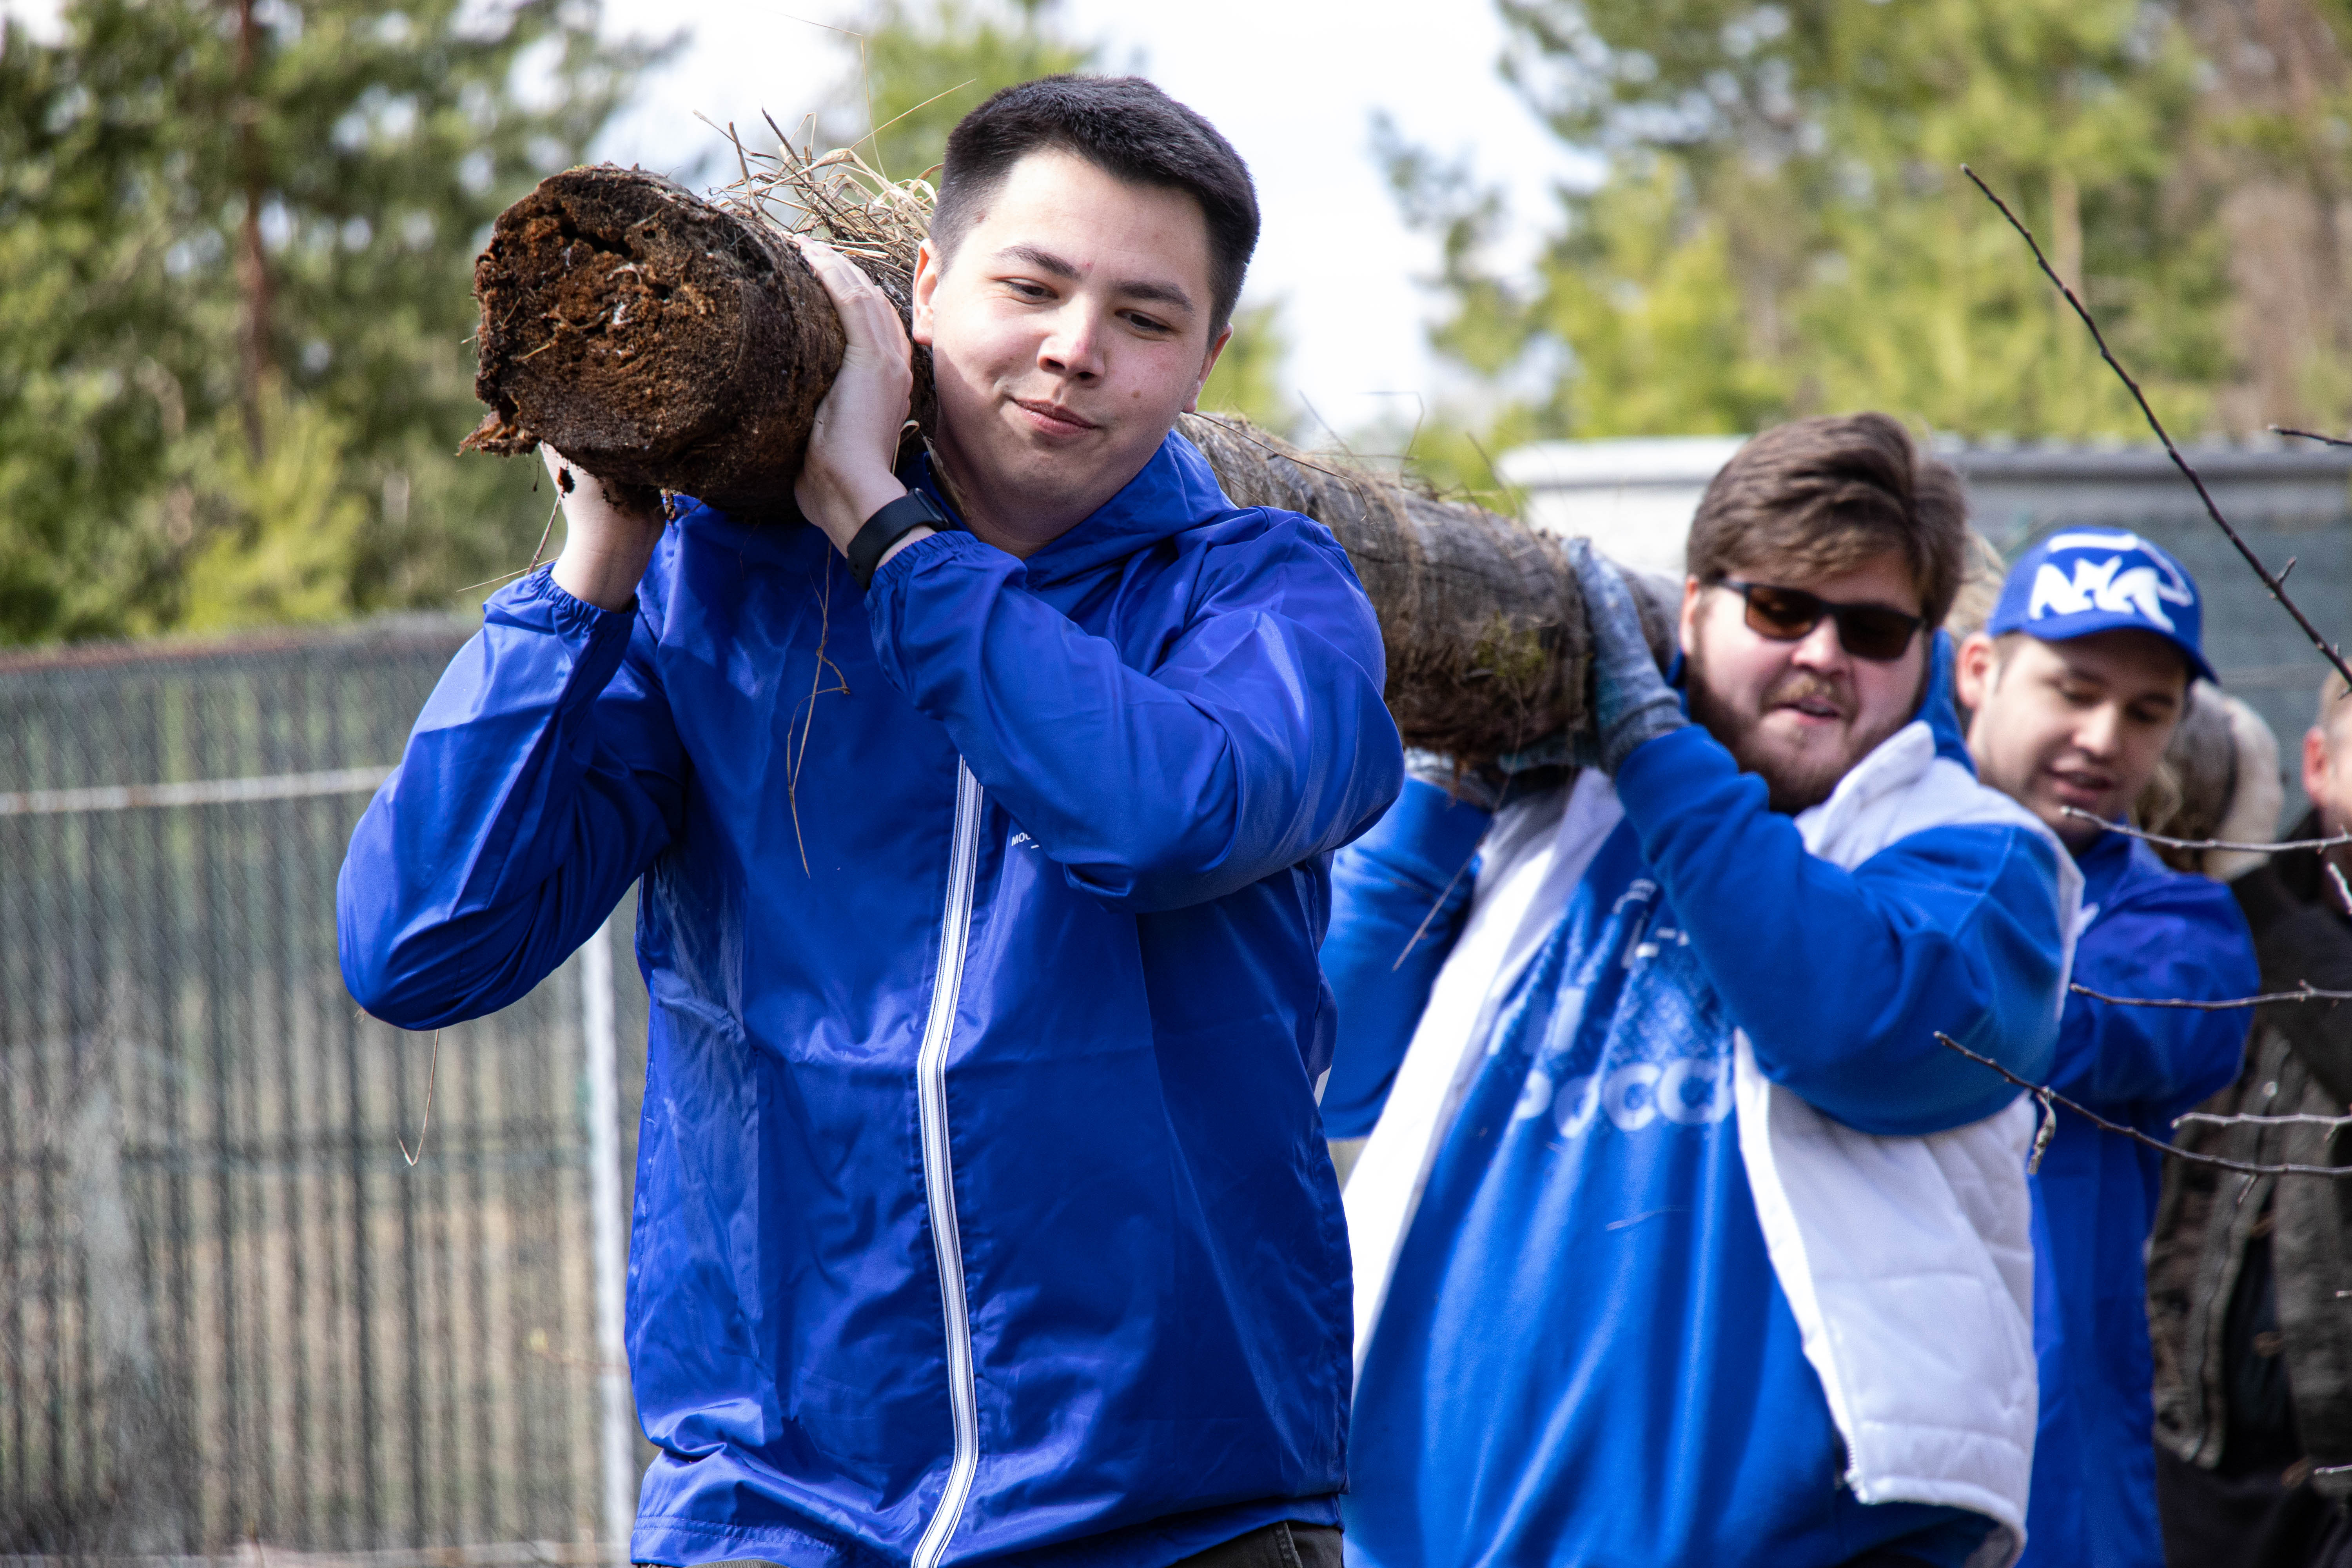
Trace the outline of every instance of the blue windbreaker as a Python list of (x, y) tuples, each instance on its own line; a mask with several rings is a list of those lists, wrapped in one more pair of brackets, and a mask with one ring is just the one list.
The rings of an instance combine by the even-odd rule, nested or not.
[[(2058, 956), (2053, 847), (2022, 827), (1949, 825), (1900, 839), (1851, 872), (1805, 853), (1796, 827), (1706, 731), (1694, 726), (1639, 748), (1615, 780), (1624, 812), (1501, 1009), (1413, 1216), (1357, 1388), (1347, 1552), (1368, 1568), (1764, 1564), (1826, 1568), (1880, 1545), (1956, 1568), (1983, 1542), (1991, 1521), (1958, 1509), (1902, 1502), (1862, 1505), (1843, 1485), (1840, 1438), (1763, 1241), (1728, 1090), (1733, 1026), (1748, 1032), (1761, 1070), (1832, 1116), (1872, 1133), (1916, 1134), (1960, 1126), (1999, 1110), (2017, 1091), (1934, 1042), (1941, 1028), (2032, 1077), (2049, 1066)], [(1381, 824), (1339, 858), (1339, 901), (1326, 948), (1342, 1026), (1331, 1082), (1368, 1126), (1402, 1058), (1428, 986), (1460, 927), (1460, 882), (1445, 889), (1484, 816), (1416, 782)], [(1940, 637), (1927, 710), (1940, 754), (1967, 765), (1948, 698), (1948, 646)], [(1655, 1087), (1622, 1096), (1555, 1091), (1620, 1080)]]
[[(2036, 1341), (2041, 1401), (2023, 1568), (2159, 1568), (2163, 1561), (2155, 1496), (2151, 1358), (2143, 1259), (2160, 1186), (2161, 1155), (2063, 1113), (2033, 1183), (2036, 1201)], [(2260, 988), (2251, 934), (2234, 899), (2220, 882), (2169, 870), (2143, 843), (2109, 832), (2077, 855), (2088, 921), (2075, 949), (2074, 982), (2109, 995), (2211, 1000), (2247, 995)], [(2247, 1012), (2121, 1006), (2069, 994), (2050, 1086), (2112, 1121), (2169, 1142), (2172, 1120), (2229, 1084), (2238, 1073), (2250, 1020)]]
[(657, 1455), (644, 1481), (633, 1556), (659, 1563), (741, 1558), (823, 1565), (979, 1561), (1159, 1565), (1277, 1519), (1336, 1522), (1351, 1356), (1346, 1231), (1312, 1097), (1333, 1027), (1315, 952), (1328, 914), (1328, 858), (1387, 806), (1402, 773), (1373, 613), (1330, 534), (1297, 514), (1231, 506), (1197, 449), (1172, 435), (1138, 477), (1086, 522), (1023, 563), (960, 531), (920, 540), (887, 563), (863, 598), (817, 529), (744, 526), (697, 507), (667, 531), (632, 612), (598, 611), (535, 574), (495, 595), (356, 831), (338, 889), (342, 964), (351, 991), (379, 1018), (419, 1029), (483, 1015), (519, 998), (584, 940), (641, 876), (637, 953), (652, 1000), (629, 1272), (628, 1340), (638, 1411)]

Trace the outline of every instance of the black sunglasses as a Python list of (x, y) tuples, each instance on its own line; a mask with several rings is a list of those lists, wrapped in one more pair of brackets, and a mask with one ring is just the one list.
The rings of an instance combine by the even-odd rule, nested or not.
[(1903, 657), (1925, 618), (1877, 604), (1834, 604), (1805, 591), (1726, 579), (1717, 579), (1714, 584), (1738, 593), (1746, 602), (1745, 624), (1759, 635), (1774, 641), (1796, 641), (1811, 634), (1825, 617), (1834, 620), (1841, 646), (1853, 657), (1874, 662), (1891, 662)]

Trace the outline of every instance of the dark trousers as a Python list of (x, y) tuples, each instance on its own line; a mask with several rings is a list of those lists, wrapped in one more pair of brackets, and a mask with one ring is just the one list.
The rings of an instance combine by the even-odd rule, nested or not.
[(2352, 1522), (2343, 1507), (2321, 1496), (2305, 1478), (2290, 1486), (2280, 1473), (2268, 1468), (2225, 1476), (2182, 1460), (2159, 1443), (2157, 1449), (2157, 1493), (2166, 1560), (2170, 1568), (2352, 1568)]
[(1177, 1568), (1342, 1568), (1342, 1534), (1339, 1528), (1280, 1521), (1182, 1560)]

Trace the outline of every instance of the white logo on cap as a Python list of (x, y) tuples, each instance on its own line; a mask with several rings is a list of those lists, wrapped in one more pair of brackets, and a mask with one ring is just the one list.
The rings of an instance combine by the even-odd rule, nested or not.
[(2101, 562), (2081, 557), (2074, 562), (2071, 579), (2047, 560), (2037, 570), (2027, 610), (2028, 620), (2038, 620), (2049, 615), (2069, 616), (2092, 611), (2134, 616), (2169, 631), (2176, 629), (2163, 605), (2194, 605), (2194, 594), (2179, 573), (2153, 553), (2133, 533), (2077, 532), (2055, 535), (2047, 542), (2052, 552), (2102, 548), (2126, 552), (2145, 551), (2144, 563), (2123, 571), (2125, 556), (2119, 553)]

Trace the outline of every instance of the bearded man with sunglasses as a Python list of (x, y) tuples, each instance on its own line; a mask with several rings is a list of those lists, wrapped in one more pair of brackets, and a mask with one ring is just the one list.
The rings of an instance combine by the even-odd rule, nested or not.
[(1578, 568), (1594, 635), (1596, 739), (1579, 768), (1465, 781), (1430, 758), (1381, 826), (1341, 857), (1326, 964), (1339, 1005), (1340, 1047), (1324, 1102), (1378, 1113), (1346, 1193), (1359, 1318), (1347, 1551), (1366, 1565), (2007, 1565), (2021, 1549), (2036, 1413), (2026, 1156), (2034, 1115), (2000, 1075), (1938, 1044), (1937, 1031), (2029, 1078), (2050, 1066), (2081, 878), (2046, 826), (1975, 779), (1950, 701), (1946, 616), (1961, 577), (1966, 513), (1957, 478), (1882, 415), (1790, 424), (1751, 440), (1711, 484), (1692, 526), (1676, 669), (1659, 674), (1622, 580), (1580, 545)]

